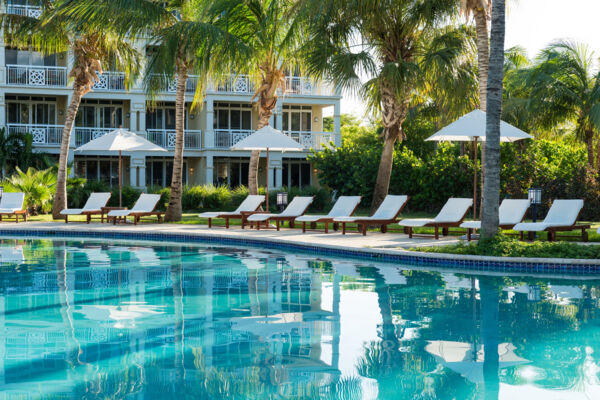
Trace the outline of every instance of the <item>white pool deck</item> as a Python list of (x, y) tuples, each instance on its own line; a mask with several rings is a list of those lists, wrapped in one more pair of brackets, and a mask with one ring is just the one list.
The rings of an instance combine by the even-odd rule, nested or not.
[(116, 232), (139, 233), (159, 233), (206, 236), (260, 240), (309, 245), (321, 245), (335, 247), (343, 247), (349, 249), (408, 249), (423, 246), (436, 246), (452, 244), (460, 241), (459, 236), (440, 236), (440, 240), (436, 240), (432, 237), (415, 237), (411, 239), (406, 234), (392, 233), (369, 232), (366, 237), (356, 233), (343, 234), (331, 231), (327, 234), (316, 231), (309, 231), (302, 233), (301, 229), (282, 228), (279, 232), (274, 229), (264, 230), (242, 229), (238, 226), (232, 226), (228, 229), (221, 227), (214, 227), (210, 229), (205, 225), (189, 224), (153, 224), (143, 223), (136, 226), (132, 224), (121, 224), (115, 226), (111, 224), (70, 222), (66, 224), (62, 222), (40, 222), (14, 223), (6, 222), (0, 224), (0, 231), (45, 230), (60, 231), (64, 236), (70, 232)]

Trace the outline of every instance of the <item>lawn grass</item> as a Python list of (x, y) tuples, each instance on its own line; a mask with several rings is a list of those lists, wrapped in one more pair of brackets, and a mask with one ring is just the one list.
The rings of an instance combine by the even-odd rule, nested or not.
[(508, 257), (549, 258), (586, 259), (600, 259), (600, 246), (594, 245), (583, 245), (575, 243), (565, 242), (522, 242), (515, 238), (504, 235), (501, 235), (495, 238), (487, 240), (479, 244), (475, 242), (465, 243), (436, 247), (423, 247), (410, 249), (414, 251), (452, 254)]

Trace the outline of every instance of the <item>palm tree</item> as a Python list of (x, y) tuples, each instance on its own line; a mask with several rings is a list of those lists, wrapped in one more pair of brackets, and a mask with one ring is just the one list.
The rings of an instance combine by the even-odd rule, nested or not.
[(182, 217), (181, 197), (183, 190), (183, 160), (185, 125), (185, 98), (189, 75), (197, 73), (198, 79), (193, 106), (198, 106), (203, 98), (206, 79), (210, 75), (218, 75), (236, 61), (236, 52), (244, 50), (243, 45), (232, 36), (212, 23), (211, 18), (207, 11), (212, 2), (205, 0), (172, 0), (159, 2), (152, 0), (66, 0), (62, 13), (100, 31), (106, 25), (115, 25), (118, 36), (124, 40), (128, 38), (148, 41), (152, 46), (152, 53), (145, 72), (145, 86), (152, 100), (163, 90), (173, 78), (176, 82), (176, 137), (170, 199), (165, 215), (165, 221), (179, 221)]
[[(436, 86), (434, 82), (437, 78), (450, 76), (461, 79), (470, 75), (455, 73), (459, 70), (466, 70), (471, 39), (467, 32), (460, 27), (448, 26), (447, 21), (457, 13), (456, 2), (449, 0), (426, 0), (417, 2), (408, 0), (386, 0), (382, 1), (364, 0), (343, 1), (339, 0), (307, 0), (309, 9), (316, 10), (311, 20), (311, 40), (306, 46), (310, 74), (324, 74), (343, 89), (359, 91), (368, 102), (371, 110), (380, 115), (383, 127), (382, 138), (384, 143), (371, 208), (373, 212), (388, 194), (395, 142), (404, 138), (403, 123), (407, 115), (412, 97)], [(454, 89), (465, 90), (470, 86), (454, 81)], [(363, 85), (360, 79), (361, 74), (368, 74), (370, 79)]]
[(2, 19), (7, 43), (13, 46), (38, 51), (44, 54), (51, 54), (73, 50), (73, 65), (68, 76), (73, 82), (73, 93), (66, 113), (61, 142), (56, 190), (52, 212), (55, 219), (65, 218), (59, 214), (67, 205), (66, 183), (67, 179), (67, 163), (72, 129), (82, 97), (93, 90), (93, 86), (99, 79), (98, 75), (103, 73), (103, 64), (112, 63), (118, 68), (125, 72), (127, 86), (132, 81), (128, 78), (137, 72), (139, 64), (138, 53), (129, 43), (116, 35), (110, 24), (101, 29), (92, 29), (59, 11), (65, 0), (43, 2), (42, 15), (38, 19), (24, 16), (4, 15)]
[(593, 168), (595, 164), (595, 141), (600, 131), (600, 71), (596, 70), (594, 66), (595, 57), (593, 52), (585, 45), (564, 41), (560, 41), (552, 44), (543, 50), (538, 58), (537, 63), (531, 70), (526, 84), (531, 90), (529, 102), (531, 112), (537, 116), (542, 126), (548, 128), (564, 122), (574, 122), (577, 137), (584, 142), (587, 147), (588, 157), (588, 165)]
[[(489, 58), (489, 49), (488, 22), (490, 18), (492, 0), (461, 0), (460, 5), (462, 13), (468, 18), (472, 15), (475, 21), (478, 56), (477, 55), (478, 63), (479, 99), (479, 107), (484, 113), (487, 109), (487, 86)], [(480, 185), (483, 193), (485, 166), (485, 146), (482, 146), (481, 156), (482, 170)], [(483, 196), (481, 196), (481, 205), (483, 205)]]
[[(278, 92), (285, 93), (285, 75), (291, 72), (303, 70), (304, 60), (300, 51), (303, 41), (304, 26), (301, 12), (297, 1), (287, 0), (221, 0), (216, 2), (210, 14), (218, 17), (218, 23), (242, 41), (247, 48), (247, 53), (236, 67), (236, 73), (247, 73), (257, 88), (252, 99), (256, 99), (259, 117), (257, 129), (267, 126), (278, 101)], [(256, 150), (251, 152), (248, 186), (250, 194), (258, 194), (258, 170), (260, 151)]]
[(493, 0), (492, 9), (492, 17), (489, 72), (487, 87), (486, 139), (485, 150), (487, 155), (485, 168), (487, 176), (485, 180), (483, 196), (484, 200), (482, 212), (482, 227), (481, 232), (482, 238), (490, 238), (497, 235), (499, 227), (499, 221), (500, 169), (500, 121), (502, 109), (504, 58), (505, 26), (505, 0)]

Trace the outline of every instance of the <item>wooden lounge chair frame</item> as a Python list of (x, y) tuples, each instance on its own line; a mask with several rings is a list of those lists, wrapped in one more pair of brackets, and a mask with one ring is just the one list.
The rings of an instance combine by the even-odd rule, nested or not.
[[(427, 223), (421, 227), (434, 227), (434, 237), (437, 241), (439, 238), (439, 229), (442, 228), (442, 236), (448, 236), (449, 232), (449, 228), (454, 227), (459, 227), (463, 223), (464, 219), (468, 213), (472, 206), (466, 209), (464, 214), (459, 221), (455, 222), (438, 222), (440, 223), (433, 222)], [(406, 233), (408, 234), (409, 238), (418, 237), (429, 237), (432, 235), (418, 234), (414, 234), (413, 231), (412, 226), (405, 226), (404, 228)]]
[[(261, 223), (267, 223), (267, 225), (269, 221), (274, 221), (276, 225), (276, 230), (280, 232), (280, 228), (286, 221), (289, 223), (289, 227), (293, 229), (295, 226), (295, 219), (301, 215), (293, 216), (285, 216), (275, 215), (270, 217), (264, 221), (248, 221), (252, 229), (254, 223), (256, 226), (256, 230), (260, 230)], [(309, 208), (311, 203), (309, 203), (305, 209), (303, 213)], [(311, 197), (314, 201), (314, 196), (310, 196)]]
[[(565, 232), (572, 231), (581, 230), (581, 235), (582, 241), (587, 242), (589, 241), (589, 237), (587, 229), (591, 229), (591, 225), (587, 224), (577, 223), (583, 207), (578, 213), (575, 219), (575, 223), (571, 225), (561, 226), (548, 227), (541, 232), (545, 231), (548, 232), (548, 242), (556, 241), (556, 232)], [(524, 233), (527, 232), (528, 234), (528, 240), (534, 240), (534, 233), (539, 231), (519, 231), (519, 240), (524, 241)]]
[(398, 217), (401, 213), (410, 199), (409, 195), (406, 201), (399, 209), (393, 218), (389, 219), (371, 220), (363, 220), (357, 219), (351, 222), (340, 222), (342, 226), (342, 234), (347, 234), (346, 223), (357, 223), (357, 233), (362, 233), (363, 236), (366, 236), (367, 230), (368, 225), (379, 225), (381, 233), (386, 233), (388, 225), (397, 222)]
[(4, 221), (3, 220), (3, 217), (14, 217), (16, 223), (20, 222), (19, 221), (19, 217), (23, 217), (23, 222), (27, 222), (28, 212), (27, 210), (18, 210), (13, 212), (7, 213), (0, 213), (0, 222)]
[[(316, 228), (316, 224), (320, 222), (325, 224), (324, 228), (324, 232), (327, 234), (329, 231), (329, 223), (333, 224), (333, 230), (336, 231), (339, 229), (339, 223), (334, 221), (334, 217), (324, 217), (317, 220), (308, 222), (310, 225), (310, 230), (314, 231), (318, 231)], [(306, 226), (307, 221), (302, 221), (302, 232), (304, 233), (307, 231)], [(349, 214), (351, 216), (356, 210), (360, 204), (360, 200)]]

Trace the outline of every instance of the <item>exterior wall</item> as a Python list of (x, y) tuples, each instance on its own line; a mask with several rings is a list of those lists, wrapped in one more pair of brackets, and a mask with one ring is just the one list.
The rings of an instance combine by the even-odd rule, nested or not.
[[(188, 113), (184, 158), (187, 164), (187, 175), (189, 184), (213, 183), (215, 159), (227, 163), (229, 169), (231, 163), (248, 162), (250, 152), (235, 152), (230, 150), (231, 143), (243, 137), (228, 131), (230, 142), (217, 141), (213, 126), (215, 120), (214, 103), (219, 102), (250, 104), (254, 92), (249, 79), (233, 75), (218, 85), (209, 84), (202, 106), (190, 111), (194, 90), (188, 90), (186, 97)], [(36, 150), (52, 154), (59, 153), (66, 111), (71, 98), (71, 84), (66, 78), (73, 59), (72, 52), (56, 55), (56, 67), (21, 65), (9, 71), (6, 65), (5, 49), (0, 43), (0, 126), (7, 126), (6, 95), (27, 96), (44, 96), (56, 98), (56, 113), (53, 126), (36, 123), (12, 128), (31, 132), (36, 131), (38, 139), (34, 144)], [(290, 133), (291, 137), (305, 145), (306, 151), (293, 154), (271, 154), (272, 186), (280, 186), (285, 159), (305, 159), (310, 152), (310, 147), (318, 146), (329, 141), (322, 131), (323, 108), (334, 106), (339, 121), (339, 108), (341, 97), (334, 91), (307, 83), (306, 78), (288, 77), (288, 85), (290, 93), (280, 96), (277, 108), (271, 121), (278, 129), (282, 129), (283, 106), (296, 105), (310, 106), (312, 111), (311, 132)], [(175, 130), (159, 129), (149, 132), (145, 122), (149, 110), (141, 79), (137, 80), (129, 90), (125, 90), (122, 73), (106, 71), (95, 89), (83, 98), (101, 101), (123, 101), (123, 127), (137, 133), (166, 148), (168, 152), (160, 156), (166, 158), (173, 157), (172, 141)], [(131, 156), (126, 155), (128, 170), (123, 173), (124, 182), (141, 187), (146, 186), (146, 161), (152, 154), (137, 153)], [(88, 140), (108, 132), (108, 128), (88, 128), (85, 135), (77, 134), (76, 126), (72, 135), (70, 159), (81, 160), (96, 156), (115, 156), (107, 153), (87, 154), (72, 153), (82, 140)], [(165, 88), (165, 92), (156, 97), (155, 101), (175, 104), (175, 93)], [(259, 185), (266, 184), (266, 161), (264, 151), (260, 163)], [(254, 105), (251, 109), (252, 130), (258, 127), (258, 112)], [(331, 136), (338, 141), (339, 123)], [(194, 81), (193, 76), (188, 83), (188, 87), (193, 89)], [(139, 42), (135, 46), (143, 50), (146, 44)], [(64, 78), (56, 78), (56, 73)]]

